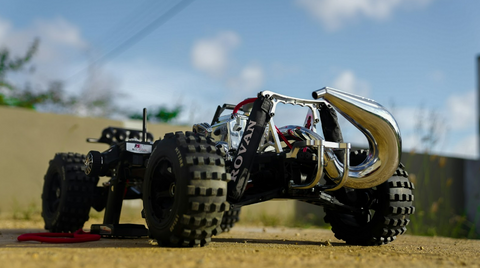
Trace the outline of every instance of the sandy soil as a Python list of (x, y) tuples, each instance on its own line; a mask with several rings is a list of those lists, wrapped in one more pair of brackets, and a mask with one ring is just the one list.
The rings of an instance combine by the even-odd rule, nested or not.
[(374, 247), (349, 246), (334, 238), (331, 230), (317, 229), (272, 228), (237, 226), (230, 232), (215, 237), (208, 246), (200, 248), (161, 248), (149, 239), (101, 239), (100, 241), (74, 244), (50, 244), (34, 242), (16, 242), (17, 235), (30, 232), (43, 232), (40, 223), (16, 222), (1, 220), (0, 225), (0, 267), (47, 267), (51, 268), (60, 267), (217, 267), (316, 267), (333, 265), (339, 267), (480, 267), (480, 241), (433, 237), (422, 237), (406, 235), (398, 237), (396, 241), (387, 245)]

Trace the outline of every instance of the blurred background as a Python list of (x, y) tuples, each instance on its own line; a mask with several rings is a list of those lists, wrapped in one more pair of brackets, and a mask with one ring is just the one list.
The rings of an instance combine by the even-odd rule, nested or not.
[[(3, 185), (3, 199), (0, 212), (39, 198), (43, 174), (55, 151), (79, 151), (85, 153), (92, 148), (84, 144), (84, 138), (98, 136), (106, 125), (130, 126), (144, 107), (148, 107), (151, 123), (167, 123), (179, 126), (176, 130), (189, 129), (192, 123), (210, 122), (217, 105), (228, 103), (235, 104), (264, 90), (307, 99), (311, 99), (311, 92), (326, 85), (376, 100), (391, 111), (399, 123), (403, 138), (404, 162), (410, 163), (417, 186), (416, 196), (428, 191), (416, 216), (418, 233), (435, 235), (441, 232), (427, 228), (426, 218), (430, 217), (430, 222), (438, 222), (437, 215), (444, 214), (446, 230), (458, 226), (464, 236), (475, 233), (473, 226), (479, 225), (479, 192), (465, 192), (480, 185), (476, 181), (480, 172), (478, 167), (477, 56), (480, 52), (480, 2), (443, 0), (356, 0), (202, 1), (184, 0), (146, 1), (54, 1), (2, 0), (0, 12), (0, 105), (0, 121), (2, 125), (1, 166), (6, 172), (0, 179)], [(305, 110), (278, 110), (275, 120), (277, 125), (303, 122)], [(365, 146), (365, 139), (343, 121), (345, 140), (358, 146)], [(23, 181), (21, 192), (11, 181)], [(31, 184), (36, 186), (32, 193), (25, 191)], [(27, 193), (35, 198), (24, 198), (19, 192)], [(165, 132), (162, 127), (155, 136)]]

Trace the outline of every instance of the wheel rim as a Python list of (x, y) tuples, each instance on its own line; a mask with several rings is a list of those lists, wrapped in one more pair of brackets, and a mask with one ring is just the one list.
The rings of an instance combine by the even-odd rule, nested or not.
[(93, 158), (94, 158), (91, 152), (87, 155), (87, 156), (84, 162), (85, 166), (85, 172), (88, 176), (90, 174), (93, 168), (94, 161)]
[(345, 192), (344, 194), (336, 196), (340, 202), (353, 207), (356, 207), (360, 211), (352, 212), (344, 212), (332, 210), (331, 209), (329, 213), (339, 221), (349, 226), (354, 227), (358, 227), (368, 225), (373, 219), (376, 214), (382, 209), (379, 205), (379, 196), (378, 189), (354, 189), (354, 194), (349, 194)]
[(174, 203), (176, 187), (176, 180), (175, 176), (171, 162), (166, 159), (162, 159), (155, 167), (152, 174), (150, 191), (150, 204), (152, 208), (153, 215), (157, 221), (161, 224), (167, 223), (172, 213)]

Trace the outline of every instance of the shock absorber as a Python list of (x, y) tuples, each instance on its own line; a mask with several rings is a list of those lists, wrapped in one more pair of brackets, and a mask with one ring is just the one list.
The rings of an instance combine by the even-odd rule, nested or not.
[(232, 165), (231, 174), (232, 180), (228, 188), (228, 197), (237, 202), (242, 196), (245, 190), (249, 177), (251, 168), (255, 159), (255, 154), (256, 154), (264, 132), (271, 117), (270, 112), (273, 106), (273, 104), (271, 100), (259, 94), (258, 98), (255, 101), (244, 131), (242, 138)]

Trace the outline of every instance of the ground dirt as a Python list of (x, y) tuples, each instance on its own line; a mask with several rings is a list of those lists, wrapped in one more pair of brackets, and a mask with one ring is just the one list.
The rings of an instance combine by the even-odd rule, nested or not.
[(398, 237), (396, 241), (387, 245), (370, 247), (356, 246), (349, 246), (335, 238), (330, 230), (313, 228), (303, 229), (296, 228), (235, 226), (229, 233), (225, 233), (213, 238), (211, 243), (204, 247), (190, 248), (160, 248), (149, 238), (135, 239), (109, 239), (103, 238), (99, 241), (73, 244), (51, 244), (35, 242), (17, 242), (17, 238), (20, 234), (32, 232), (44, 232), (40, 222), (0, 220), (0, 267), (26, 268), (33, 267), (67, 267), (71, 268), (84, 267), (200, 267), (260, 267), (264, 268), (271, 267), (383, 267), (480, 267), (480, 241), (437, 237), (424, 237), (405, 235)]

